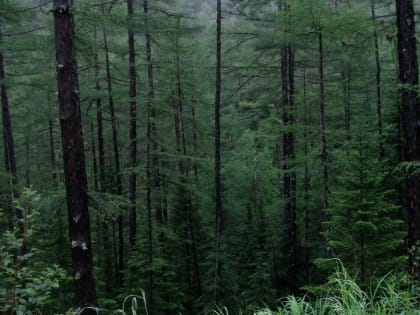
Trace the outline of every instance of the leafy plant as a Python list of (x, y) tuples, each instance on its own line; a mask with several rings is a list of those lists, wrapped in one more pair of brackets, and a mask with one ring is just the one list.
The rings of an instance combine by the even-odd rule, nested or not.
[[(32, 235), (32, 226), (38, 213), (33, 209), (33, 203), (40, 198), (36, 191), (29, 189), (25, 189), (18, 200), (15, 200), (15, 207), (21, 209), (24, 215), (22, 219), (25, 227), (24, 235), (19, 234), (16, 228), (12, 231), (6, 231), (1, 239), (0, 254), (0, 311), (9, 313), (26, 314), (32, 314), (39, 310), (40, 307), (50, 302), (51, 294), (53, 290), (59, 288), (60, 281), (66, 277), (65, 271), (61, 268), (55, 265), (47, 267), (37, 265), (33, 263), (36, 252), (36, 248), (27, 248)], [(25, 243), (25, 250), (22, 249)]]

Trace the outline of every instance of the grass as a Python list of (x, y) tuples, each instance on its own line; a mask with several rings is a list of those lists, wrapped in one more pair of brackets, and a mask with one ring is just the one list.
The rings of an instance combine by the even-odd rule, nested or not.
[[(251, 313), (247, 313), (247, 315), (416, 315), (420, 315), (419, 298), (414, 298), (414, 294), (410, 293), (408, 283), (403, 277), (389, 274), (378, 281), (377, 284), (364, 291), (347, 273), (343, 267), (340, 267), (331, 281), (322, 287), (324, 294), (316, 299), (311, 299), (307, 296), (301, 297), (290, 296), (282, 300), (277, 310), (264, 309)], [(133, 315), (147, 315), (146, 298), (144, 292), (141, 296), (129, 296), (125, 298), (121, 309), (118, 310), (112, 314)], [(225, 307), (219, 307), (205, 315), (230, 315), (229, 310)], [(241, 313), (238, 315), (245, 315), (245, 313)]]
[[(362, 290), (355, 281), (351, 279), (343, 267), (336, 273), (333, 279), (323, 287), (324, 291), (323, 297), (319, 297), (315, 300), (311, 300), (306, 296), (301, 298), (290, 296), (282, 300), (280, 307), (276, 310), (264, 309), (253, 313), (253, 315), (413, 315), (420, 314), (420, 307), (413, 295), (407, 290), (408, 286), (408, 282), (401, 277), (389, 274), (378, 281), (378, 283), (367, 290)], [(228, 310), (224, 308), (213, 311), (215, 315), (229, 315)]]

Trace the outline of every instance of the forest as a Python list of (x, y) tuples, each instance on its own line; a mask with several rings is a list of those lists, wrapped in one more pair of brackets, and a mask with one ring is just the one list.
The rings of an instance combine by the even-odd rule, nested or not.
[(298, 314), (420, 314), (420, 107), (416, 25), (419, 18), (420, 0), (0, 0), (0, 94), (3, 138), (0, 147), (0, 243), (0, 314), (145, 314), (149, 315), (242, 314), (267, 315)]

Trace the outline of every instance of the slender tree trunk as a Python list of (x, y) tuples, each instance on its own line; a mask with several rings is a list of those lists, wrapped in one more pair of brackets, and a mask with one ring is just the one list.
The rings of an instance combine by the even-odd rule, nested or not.
[(346, 133), (346, 140), (349, 141), (351, 140), (351, 103), (350, 105), (351, 99), (351, 91), (350, 86), (351, 78), (351, 74), (350, 70), (348, 66), (345, 66), (345, 68), (342, 73), (343, 82), (344, 88), (344, 126)]
[[(365, 237), (365, 233), (364, 231), (360, 231), (360, 276), (361, 286), (364, 290), (365, 287), (366, 275), (366, 258)], [(360, 187), (359, 192), (359, 202), (362, 203), (365, 198), (364, 194), (365, 178), (363, 170), (361, 166), (359, 168), (359, 183)], [(361, 146), (359, 146), (359, 158), (362, 163), (363, 156)]]
[(310, 265), (310, 256), (309, 233), (309, 228), (310, 224), (309, 217), (309, 190), (310, 180), (308, 162), (309, 157), (308, 154), (308, 126), (309, 122), (308, 117), (307, 91), (306, 69), (304, 67), (303, 72), (303, 81), (304, 115), (304, 173), (304, 181), (303, 185), (304, 189), (304, 228), (305, 256), (305, 283), (308, 284), (310, 283), (309, 271)]
[(376, 27), (376, 15), (374, 1), (372, 1), (371, 6), (371, 10), (372, 20), (374, 24), (374, 33), (373, 35), (375, 52), (376, 74), (376, 91), (377, 113), (377, 121), (379, 141), (379, 157), (384, 159), (385, 153), (383, 143), (383, 133), (382, 110), (382, 94), (381, 79), (382, 73), (380, 57), (379, 52), (379, 44), (378, 33)]
[[(96, 306), (97, 302), (93, 269), (92, 248), (90, 230), (90, 222), (88, 205), (87, 182), (85, 165), (83, 135), (82, 131), (78, 79), (74, 42), (74, 27), (73, 16), (71, 12), (72, 0), (54, 0), (53, 7), (55, 31), (56, 65), (58, 88), (58, 95), (60, 114), (64, 170), (69, 223), (69, 232), (73, 269), (73, 277), (75, 284), (76, 301), (79, 307)], [(94, 310), (84, 309), (81, 314), (97, 314)]]
[(215, 192), (216, 202), (215, 206), (216, 216), (215, 220), (216, 224), (215, 239), (216, 239), (215, 258), (214, 298), (215, 305), (219, 303), (221, 295), (222, 265), (221, 254), (221, 240), (224, 229), (224, 219), (222, 195), (221, 168), (221, 129), (220, 125), (221, 107), (221, 48), (221, 26), (222, 22), (221, 7), (221, 0), (217, 0), (217, 17), (216, 24), (217, 22), (216, 39), (216, 80), (215, 103)]
[[(417, 103), (417, 92), (419, 80), (418, 75), (418, 67), (416, 46), (414, 10), (412, 0), (396, 0), (398, 49), (400, 90), (402, 104), (403, 138), (403, 146), (405, 162), (417, 162), (419, 158), (420, 140), (418, 122), (420, 115), (420, 108)], [(409, 230), (408, 237), (409, 259), (409, 272), (415, 281), (420, 280), (420, 265), (418, 262), (420, 259), (420, 207), (419, 190), (420, 188), (418, 176), (411, 170), (408, 174), (406, 189), (407, 205), (409, 211), (408, 226)]]
[[(11, 199), (18, 198), (19, 195), (16, 189), (17, 181), (17, 171), (13, 137), (9, 105), (8, 90), (6, 83), (4, 82), (5, 78), (5, 65), (3, 52), (0, 52), (0, 78), (1, 82), (0, 87), (2, 110), (3, 137), (5, 161), (5, 168), (10, 177), (9, 183), (11, 190)], [(10, 202), (10, 222), (13, 222), (13, 216), (17, 218), (18, 233), (22, 238), (24, 235), (23, 213), (20, 209), (12, 206), (12, 202)], [(3, 42), (2, 30), (0, 28), (0, 43)], [(24, 244), (21, 249), (23, 255), (25, 248)]]
[[(285, 208), (287, 223), (287, 248), (288, 262), (287, 275), (289, 294), (297, 294), (297, 269), (296, 216), (296, 177), (294, 161), (295, 157), (295, 152), (294, 148), (295, 136), (291, 130), (286, 130), (283, 136), (283, 168), (284, 172), (283, 179), (283, 193), (285, 201)], [(282, 49), (281, 71), (282, 79), (282, 94), (283, 122), (286, 128), (290, 128), (294, 123), (294, 117), (293, 113), (294, 109), (294, 59), (292, 50), (290, 45)]]
[(148, 112), (147, 129), (147, 163), (146, 167), (147, 185), (147, 231), (148, 253), (149, 272), (148, 297), (148, 314), (151, 315), (155, 314), (154, 295), (154, 272), (152, 267), (153, 265), (153, 231), (152, 210), (154, 204), (157, 213), (161, 213), (160, 197), (153, 198), (152, 194), (153, 190), (157, 192), (160, 188), (160, 177), (158, 168), (159, 164), (157, 156), (158, 149), (156, 139), (156, 127), (155, 122), (156, 114), (154, 106), (154, 81), (151, 42), (151, 36), (149, 28), (148, 15), (148, 0), (143, 0), (143, 8), (146, 19), (145, 45), (147, 62), (148, 82), (148, 87), (147, 108)]
[[(136, 246), (137, 228), (137, 171), (133, 170), (137, 167), (137, 105), (136, 101), (137, 91), (136, 87), (137, 83), (136, 73), (135, 44), (134, 33), (131, 25), (128, 31), (129, 53), (129, 62), (130, 94), (130, 134), (129, 157), (129, 166), (133, 169), (131, 172), (129, 176), (129, 190), (130, 212), (129, 239), (130, 251), (134, 251)], [(133, 0), (127, 0), (128, 14), (129, 21), (131, 21), (134, 13), (133, 4)]]
[(95, 135), (94, 124), (92, 120), (90, 125), (91, 145), (91, 149), (93, 165), (93, 179), (94, 189), (95, 191), (99, 191), (98, 172), (98, 168), (97, 157), (96, 148)]
[[(96, 52), (94, 57), (95, 79), (95, 88), (98, 95), (96, 99), (96, 110), (98, 150), (99, 182), (99, 191), (104, 194), (107, 190), (105, 170), (105, 152), (103, 128), (102, 99), (99, 95), (101, 88), (99, 80), (99, 68), (98, 53)], [(110, 249), (109, 229), (107, 219), (109, 219), (105, 216), (102, 223), (103, 247), (104, 266), (105, 274), (104, 272), (105, 280), (105, 290), (107, 297), (111, 297), (112, 291), (112, 279), (110, 270), (112, 269), (112, 261)], [(97, 30), (95, 26), (94, 33), (94, 40), (97, 44)]]
[[(198, 155), (197, 134), (196, 114), (195, 112), (194, 101), (194, 97), (192, 100), (192, 106), (191, 110), (192, 120), (193, 143), (194, 155), (196, 158)], [(194, 175), (195, 181), (197, 184), (198, 180), (198, 169), (197, 164), (195, 161), (193, 166), (194, 170)]]
[(319, 31), (318, 37), (319, 47), (319, 71), (320, 103), (320, 120), (321, 142), (322, 150), (321, 154), (322, 172), (322, 187), (323, 191), (322, 193), (323, 201), (323, 205), (324, 209), (329, 209), (329, 190), (328, 167), (328, 159), (327, 144), (325, 116), (325, 97), (324, 74), (324, 59), (323, 40), (323, 36), (322, 31)]
[[(181, 184), (188, 184), (190, 180), (190, 166), (187, 161), (188, 157), (187, 143), (186, 143), (184, 114), (183, 95), (181, 83), (181, 69), (179, 53), (179, 45), (178, 38), (176, 38), (175, 44), (176, 84), (178, 105), (175, 111), (175, 133), (177, 137), (176, 141), (178, 145), (178, 150), (183, 156), (183, 160), (179, 166), (181, 175), (184, 179)], [(190, 287), (194, 289), (190, 294), (196, 298), (198, 298), (202, 293), (200, 272), (198, 265), (198, 254), (194, 237), (194, 224), (193, 226), (194, 208), (192, 199), (188, 194), (187, 198), (186, 213), (186, 239), (188, 258), (186, 261), (186, 266)], [(190, 308), (190, 313), (194, 312), (192, 302)]]
[[(100, 96), (96, 100), (96, 114), (97, 132), (98, 154), (98, 160), (99, 182), (99, 192), (106, 192), (105, 173), (105, 159), (103, 127), (103, 123), (102, 106)], [(95, 69), (96, 85), (96, 89), (97, 93), (100, 93), (99, 76), (99, 68), (98, 64), (97, 55), (95, 57)]]
[[(106, 75), (108, 95), (108, 99), (111, 122), (112, 134), (113, 151), (114, 155), (114, 161), (116, 177), (116, 186), (118, 195), (122, 195), (122, 178), (120, 166), (120, 160), (118, 140), (117, 126), (117, 122), (115, 114), (114, 101), (112, 93), (112, 80), (109, 57), (109, 52), (107, 36), (106, 30), (103, 31), (105, 53)], [(117, 283), (118, 287), (121, 288), (123, 287), (124, 254), (123, 222), (123, 217), (120, 213), (118, 216), (118, 271), (116, 275)]]
[(25, 183), (26, 187), (30, 187), (30, 163), (31, 165), (30, 159), (31, 161), (30, 152), (29, 136), (27, 133), (25, 136), (25, 160), (26, 158), (25, 165)]
[(51, 118), (49, 120), (49, 134), (50, 154), (50, 159), (52, 172), (53, 186), (56, 187), (57, 187), (57, 178), (56, 167), (55, 152), (54, 137), (53, 122)]
[[(94, 123), (93, 119), (90, 123), (90, 143), (92, 163), (93, 173), (93, 183), (94, 191), (97, 192), (99, 191), (99, 183), (98, 168), (97, 149), (96, 140), (95, 142), (96, 137)], [(96, 232), (92, 237), (95, 243), (95, 239), (99, 243), (100, 238), (101, 226), (101, 220), (100, 215), (96, 214), (95, 218)], [(102, 265), (102, 255), (98, 255), (98, 265)]]

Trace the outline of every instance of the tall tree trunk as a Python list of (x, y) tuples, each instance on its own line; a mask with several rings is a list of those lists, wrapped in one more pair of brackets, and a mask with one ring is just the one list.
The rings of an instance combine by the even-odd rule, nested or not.
[[(105, 172), (105, 152), (103, 127), (102, 101), (100, 95), (101, 89), (99, 75), (99, 69), (98, 52), (95, 52), (94, 58), (95, 78), (95, 88), (98, 95), (96, 99), (96, 111), (98, 148), (99, 184), (99, 191), (104, 194), (107, 190), (107, 186)], [(105, 280), (105, 290), (107, 297), (111, 297), (112, 289), (112, 273), (108, 271), (112, 270), (112, 259), (111, 257), (109, 231), (107, 217), (105, 216), (102, 223), (103, 247), (104, 266), (105, 274), (104, 272)], [(95, 26), (94, 33), (94, 39), (96, 45), (97, 43), (97, 30)]]
[(308, 135), (309, 137), (308, 126), (309, 122), (308, 115), (307, 90), (307, 85), (306, 70), (304, 67), (303, 72), (303, 91), (304, 113), (304, 171), (304, 181), (303, 185), (304, 191), (304, 229), (305, 259), (304, 257), (305, 265), (305, 283), (308, 284), (310, 283), (309, 271), (310, 265), (310, 255), (309, 232), (309, 228), (310, 224), (309, 219), (309, 191), (310, 179), (308, 163), (309, 156), (308, 155)]
[(379, 52), (379, 44), (378, 33), (376, 27), (376, 15), (374, 1), (371, 1), (371, 10), (372, 20), (374, 24), (374, 33), (373, 35), (375, 52), (376, 74), (376, 91), (377, 113), (377, 122), (379, 141), (379, 157), (384, 159), (385, 155), (382, 136), (383, 136), (383, 132), (382, 109), (382, 94), (381, 79), (382, 73), (381, 64)]
[(351, 75), (350, 68), (346, 64), (345, 68), (342, 73), (342, 76), (344, 88), (344, 126), (346, 133), (345, 137), (347, 141), (351, 141), (351, 103), (350, 105), (351, 99), (351, 87), (350, 89)]
[[(93, 269), (92, 248), (90, 230), (90, 222), (88, 205), (87, 182), (85, 165), (83, 135), (81, 121), (79, 90), (77, 67), (74, 43), (74, 23), (71, 11), (72, 0), (54, 0), (53, 6), (55, 33), (56, 59), (56, 65), (58, 88), (58, 94), (61, 128), (64, 170), (69, 224), (69, 232), (73, 270), (73, 277), (75, 284), (76, 301), (79, 307), (96, 306), (97, 302)], [(96, 314), (96, 310), (84, 309), (80, 314)]]
[(25, 136), (25, 177), (25, 183), (26, 187), (30, 187), (30, 166), (31, 162), (29, 161), (31, 160), (30, 153), (30, 149), (29, 136), (27, 133)]
[(51, 118), (50, 118), (48, 124), (49, 122), (49, 134), (50, 154), (50, 160), (52, 173), (53, 185), (55, 187), (57, 187), (57, 178), (56, 167), (55, 152), (54, 137), (53, 122)]
[(219, 303), (221, 294), (222, 263), (221, 256), (221, 240), (224, 229), (224, 219), (222, 195), (221, 168), (221, 129), (220, 125), (221, 107), (221, 48), (221, 26), (222, 22), (221, 7), (221, 0), (217, 0), (217, 17), (216, 22), (217, 26), (216, 35), (216, 80), (215, 103), (215, 181), (215, 196), (216, 200), (215, 207), (216, 216), (215, 218), (216, 225), (215, 238), (216, 242), (215, 255), (215, 267), (214, 290), (214, 295), (213, 299), (215, 304)]
[[(179, 42), (177, 37), (175, 41), (175, 57), (176, 73), (177, 107), (175, 110), (175, 124), (177, 140), (178, 150), (183, 156), (183, 160), (179, 166), (182, 179), (181, 184), (187, 184), (190, 180), (190, 166), (188, 160), (188, 153), (185, 132), (183, 93), (181, 83), (181, 68), (179, 52)], [(193, 226), (194, 208), (193, 201), (190, 195), (188, 195), (186, 205), (186, 234), (186, 242), (187, 250), (186, 268), (190, 285), (192, 292), (188, 293), (193, 297), (198, 298), (202, 293), (200, 272), (198, 265), (198, 254), (194, 234), (194, 224)], [(193, 313), (193, 303), (189, 306), (190, 313)]]
[[(115, 114), (114, 101), (112, 93), (112, 80), (109, 57), (109, 52), (107, 36), (106, 30), (103, 31), (105, 53), (106, 75), (108, 95), (108, 99), (111, 122), (112, 134), (112, 138), (116, 179), (117, 194), (122, 196), (122, 178), (120, 166), (120, 160), (118, 140), (117, 127), (117, 123)], [(118, 216), (118, 269), (116, 277), (118, 287), (121, 288), (123, 287), (124, 253), (123, 223), (123, 218), (120, 213)]]
[[(295, 137), (292, 130), (285, 130), (283, 137), (283, 168), (284, 172), (283, 179), (283, 193), (285, 201), (285, 208), (287, 223), (287, 253), (288, 259), (287, 278), (289, 294), (297, 294), (297, 268), (296, 217), (296, 177), (294, 161), (295, 157), (295, 152), (294, 148)], [(294, 56), (290, 45), (282, 49), (281, 71), (282, 81), (282, 95), (283, 121), (285, 128), (290, 128), (294, 123), (294, 117), (293, 113), (294, 107)]]
[(93, 175), (93, 179), (94, 189), (95, 191), (99, 191), (98, 172), (98, 166), (96, 149), (95, 134), (94, 123), (95, 122), (91, 121), (90, 126), (91, 146), (92, 159)]
[[(415, 24), (413, 4), (413, 0), (396, 0), (398, 49), (400, 90), (402, 106), (403, 134), (403, 146), (405, 162), (417, 162), (419, 158), (420, 140), (418, 122), (420, 115), (420, 108), (417, 103), (418, 77), (418, 67), (416, 47)], [(416, 281), (420, 280), (420, 265), (418, 262), (420, 259), (420, 211), (419, 188), (420, 190), (418, 175), (414, 174), (414, 166), (408, 174), (406, 189), (407, 205), (409, 212), (408, 225), (409, 273)]]
[[(97, 132), (98, 154), (98, 160), (99, 182), (99, 192), (106, 192), (105, 173), (105, 159), (103, 127), (103, 120), (101, 98), (97, 96), (96, 101), (96, 114)], [(95, 79), (96, 81), (95, 85), (96, 93), (100, 93), (101, 88), (99, 81), (99, 73), (98, 56), (96, 52), (95, 57)], [(96, 29), (95, 31), (95, 42), (96, 40)]]
[[(197, 131), (196, 116), (194, 104), (194, 98), (192, 98), (192, 109), (191, 107), (192, 122), (193, 142), (194, 156), (197, 157), (198, 153), (197, 135)], [(194, 172), (194, 177), (196, 184), (198, 181), (198, 169), (197, 164), (195, 161), (193, 166)]]
[[(131, 26), (129, 26), (128, 34), (129, 52), (129, 68), (130, 90), (130, 133), (129, 156), (129, 165), (132, 169), (132, 170), (129, 176), (129, 190), (130, 212), (129, 217), (130, 221), (129, 230), (129, 241), (130, 251), (135, 251), (137, 232), (137, 171), (133, 169), (137, 167), (137, 104), (136, 100), (137, 92), (136, 86), (137, 82), (136, 75), (135, 44), (134, 33)], [(127, 0), (128, 14), (129, 21), (132, 21), (134, 12), (133, 5), (133, 0)]]
[[(10, 177), (9, 181), (11, 192), (11, 199), (20, 197), (16, 189), (17, 181), (17, 171), (14, 144), (9, 106), (8, 89), (6, 83), (4, 82), (5, 78), (5, 65), (3, 52), (0, 52), (0, 78), (1, 82), (0, 87), (2, 110), (3, 137), (5, 161), (5, 168)], [(13, 222), (13, 217), (16, 216), (17, 220), (18, 233), (22, 238), (25, 232), (24, 230), (23, 215), (24, 215), (22, 211), (16, 207), (12, 207), (12, 202), (10, 202), (10, 222)], [(2, 31), (0, 28), (0, 43), (3, 44), (3, 38)], [(23, 254), (25, 250), (24, 244), (21, 249)]]
[(320, 119), (321, 143), (322, 149), (321, 153), (322, 173), (322, 186), (323, 208), (328, 210), (329, 206), (329, 190), (328, 167), (328, 155), (327, 146), (325, 110), (325, 98), (324, 65), (323, 32), (319, 30), (318, 38), (319, 48), (319, 77), (320, 99)]
[[(360, 274), (361, 287), (364, 289), (366, 284), (366, 258), (365, 235), (365, 231), (361, 230), (363, 231), (358, 232), (360, 233)], [(359, 197), (360, 203), (363, 203), (363, 200), (365, 200), (364, 192), (364, 188), (366, 184), (365, 181), (365, 177), (364, 172), (362, 166), (359, 166), (359, 186), (360, 184), (359, 193)], [(362, 149), (360, 145), (359, 147), (359, 159), (362, 160), (363, 156)], [(362, 209), (363, 211), (363, 207), (362, 205)]]
[(148, 0), (143, 0), (143, 8), (145, 16), (146, 29), (145, 38), (145, 44), (147, 63), (148, 85), (147, 110), (148, 111), (147, 130), (147, 163), (146, 167), (147, 185), (147, 231), (148, 253), (149, 272), (148, 297), (148, 313), (151, 315), (155, 314), (154, 295), (154, 281), (153, 258), (153, 229), (152, 210), (154, 207), (157, 213), (161, 213), (160, 197), (153, 196), (153, 191), (158, 192), (160, 188), (159, 164), (157, 154), (158, 148), (156, 138), (156, 127), (155, 122), (156, 114), (154, 106), (154, 82), (152, 57), (151, 40), (148, 18)]

